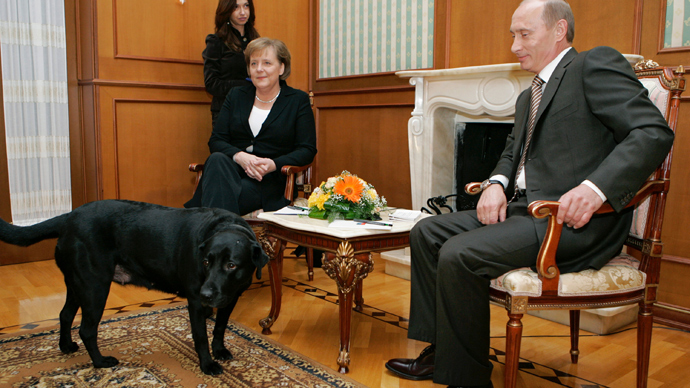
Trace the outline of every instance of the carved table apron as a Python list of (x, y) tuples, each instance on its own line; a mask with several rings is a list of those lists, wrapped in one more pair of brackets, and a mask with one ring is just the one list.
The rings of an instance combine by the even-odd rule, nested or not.
[(409, 222), (396, 222), (391, 231), (329, 228), (327, 221), (287, 215), (275, 215), (271, 213), (263, 213), (258, 216), (264, 220), (264, 230), (260, 238), (261, 242), (269, 257), (269, 274), (272, 296), (272, 303), (269, 316), (261, 320), (262, 334), (271, 334), (270, 328), (278, 318), (281, 306), (282, 290), (283, 249), (288, 241), (308, 248), (314, 248), (324, 251), (322, 267), (326, 274), (336, 282), (338, 289), (340, 337), (340, 349), (337, 361), (340, 373), (347, 373), (349, 369), (351, 311), (354, 303), (356, 311), (361, 311), (363, 303), (362, 282), (373, 269), (374, 264), (371, 256), (372, 252), (386, 251), (403, 248), (409, 245), (409, 231), (415, 223)]

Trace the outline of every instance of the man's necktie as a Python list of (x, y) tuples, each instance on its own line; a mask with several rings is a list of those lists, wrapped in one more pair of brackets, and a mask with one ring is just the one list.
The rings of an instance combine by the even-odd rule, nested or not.
[(533, 80), (531, 88), (531, 99), (527, 135), (515, 178), (514, 190), (514, 194), (509, 203), (516, 199), (519, 191), (518, 184), (518, 177), (524, 166), (528, 150), (532, 137), (534, 131), (537, 111), (542, 97), (542, 86), (545, 82), (537, 75)]

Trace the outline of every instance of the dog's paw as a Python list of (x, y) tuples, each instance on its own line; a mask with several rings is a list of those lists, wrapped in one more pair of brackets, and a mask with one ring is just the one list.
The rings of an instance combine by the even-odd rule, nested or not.
[(203, 365), (201, 365), (201, 368), (204, 373), (208, 375), (218, 375), (223, 373), (223, 369), (221, 365), (219, 363), (215, 362), (210, 362)]
[(213, 355), (216, 360), (229, 360), (233, 359), (233, 356), (231, 352), (225, 348), (220, 348), (222, 349), (214, 349), (213, 351)]
[(95, 368), (107, 368), (112, 367), (118, 365), (119, 362), (117, 358), (109, 356), (106, 356), (101, 358), (98, 362), (94, 361), (93, 363)]
[(62, 352), (66, 354), (70, 354), (76, 352), (79, 348), (79, 347), (76, 342), (70, 342), (65, 345), (61, 344), (60, 343), (59, 347)]

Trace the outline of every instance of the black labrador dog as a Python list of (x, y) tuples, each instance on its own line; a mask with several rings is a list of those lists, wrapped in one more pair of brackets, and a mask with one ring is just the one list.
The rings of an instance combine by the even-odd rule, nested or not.
[(97, 332), (112, 282), (135, 285), (187, 297), (193, 340), (202, 371), (210, 375), (222, 374), (223, 368), (211, 358), (205, 321), (209, 306), (218, 308), (211, 347), (215, 360), (229, 360), (233, 355), (225, 348), (223, 338), (229, 317), (241, 293), (250, 286), (255, 269), (258, 278), (268, 260), (249, 225), (240, 217), (226, 210), (205, 208), (185, 209), (170, 208), (146, 203), (115, 200), (104, 200), (86, 204), (71, 212), (28, 227), (13, 226), (0, 219), (0, 240), (14, 245), (28, 246), (46, 239), (58, 238), (55, 254), (56, 263), (64, 275), (67, 291), (65, 304), (60, 314), (60, 334), (59, 347), (63, 353), (74, 353), (79, 347), (71, 338), (71, 327), (78, 309), (82, 308), (82, 319), (79, 334), (96, 368), (111, 367), (119, 363), (116, 358), (102, 355), (97, 346)]

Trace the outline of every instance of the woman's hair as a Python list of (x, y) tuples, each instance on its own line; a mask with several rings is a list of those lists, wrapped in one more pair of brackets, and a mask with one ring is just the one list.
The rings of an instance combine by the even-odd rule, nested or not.
[(285, 66), (283, 74), (280, 76), (280, 80), (284, 80), (289, 77), (291, 70), (291, 55), (286, 45), (281, 40), (262, 37), (251, 41), (248, 45), (244, 52), (249, 74), (249, 67), (252, 54), (263, 51), (268, 48), (272, 47), (275, 51), (278, 60)]
[[(232, 14), (235, 10), (237, 6), (237, 0), (219, 0), (218, 6), (216, 10), (215, 19), (215, 32), (218, 37), (227, 44), (230, 49), (234, 51), (242, 51), (242, 44), (236, 34), (232, 32), (232, 26), (230, 20)], [(248, 0), (248, 4), (250, 9), (250, 15), (244, 27), (244, 36), (250, 41), (259, 37), (260, 35), (254, 27), (255, 15), (255, 10), (253, 0)]]

